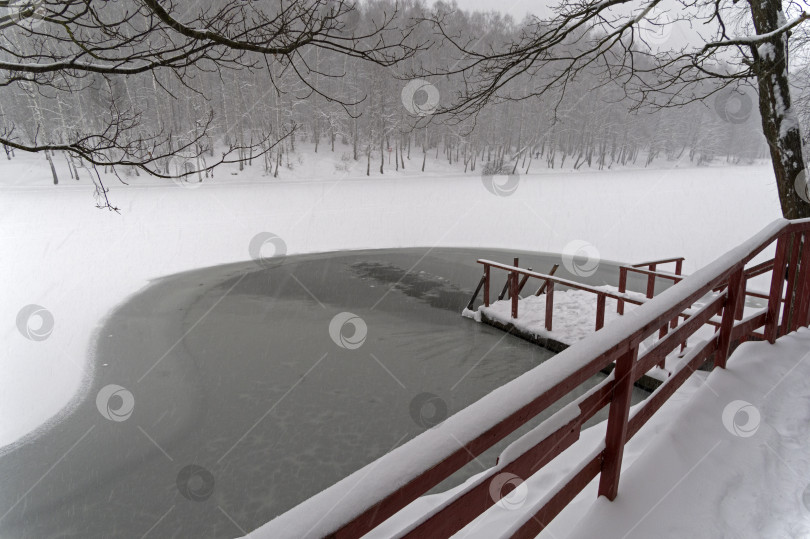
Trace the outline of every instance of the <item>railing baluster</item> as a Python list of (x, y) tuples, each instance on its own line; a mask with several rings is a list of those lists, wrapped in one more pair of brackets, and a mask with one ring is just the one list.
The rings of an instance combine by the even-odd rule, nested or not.
[(740, 293), (737, 298), (734, 315), (735, 320), (742, 320), (743, 318), (745, 302), (747, 285), (747, 277), (743, 271), (741, 285), (741, 289)]
[[(628, 275), (627, 268), (620, 267), (619, 291), (622, 295), (626, 292), (627, 276)], [(617, 302), (617, 313), (623, 316), (624, 312), (624, 300), (620, 298)]]
[[(648, 277), (646, 296), (647, 298), (651, 298), (654, 296), (655, 282), (655, 277), (653, 274), (649, 274)], [(656, 271), (656, 264), (650, 264), (649, 270), (653, 272)]]
[(598, 493), (613, 501), (617, 495), (625, 442), (627, 434), (629, 414), (634, 378), (634, 367), (639, 349), (635, 346), (617, 359), (614, 371), (614, 390), (610, 405), (605, 442), (605, 448)]
[(596, 331), (598, 331), (604, 327), (606, 296), (605, 294), (597, 294), (597, 300), (596, 327)]
[(554, 282), (550, 280), (547, 280), (546, 293), (545, 316), (545, 329), (548, 331), (552, 331), (553, 304), (554, 292)]
[(799, 232), (793, 234), (792, 238), (787, 271), (787, 286), (784, 300), (785, 302), (779, 330), (779, 336), (788, 333), (791, 314), (794, 309), (794, 295), (798, 262), (799, 248), (802, 234)]
[(718, 347), (715, 366), (725, 369), (730, 349), (731, 341), (731, 336), (737, 308), (737, 300), (742, 291), (744, 269), (740, 268), (729, 276), (726, 299), (724, 303), (722, 318), (720, 329), (718, 336)]
[(800, 258), (797, 287), (798, 286), (796, 298), (797, 300), (797, 307), (794, 311), (794, 330), (808, 325), (808, 309), (810, 309), (810, 245), (806, 245), (809, 238), (805, 237), (802, 243), (802, 253)]
[(782, 234), (777, 241), (776, 253), (773, 267), (764, 334), (767, 340), (773, 345), (777, 337), (782, 300), (782, 292), (784, 288), (784, 278), (786, 269), (787, 253), (787, 247), (790, 243), (790, 236), (786, 234)]
[(511, 314), (513, 319), (517, 319), (518, 315), (518, 302), (519, 298), (518, 289), (519, 275), (517, 272), (513, 272), (510, 274), (511, 288), (510, 292), (511, 300)]

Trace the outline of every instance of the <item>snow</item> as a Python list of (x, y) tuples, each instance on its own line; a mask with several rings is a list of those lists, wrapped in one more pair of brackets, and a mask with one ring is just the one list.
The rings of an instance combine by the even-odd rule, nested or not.
[(774, 45), (770, 43), (763, 43), (757, 46), (757, 50), (760, 57), (767, 61), (775, 58), (776, 53)]
[[(713, 371), (694, 394), (658, 435), (650, 439), (648, 446), (623, 473), (618, 497), (611, 503), (604, 499), (597, 499), (569, 533), (560, 533), (567, 523), (561, 521), (544, 536), (570, 539), (596, 537), (804, 537), (810, 534), (807, 500), (810, 465), (805, 444), (810, 435), (810, 387), (806, 382), (810, 373), (810, 362), (806, 361), (810, 347), (810, 331), (803, 329), (772, 344), (763, 343), (745, 343), (732, 355), (727, 370)], [(651, 422), (660, 424), (663, 419), (656, 416)], [(568, 514), (568, 525), (575, 520)]]
[[(530, 295), (518, 301), (518, 319), (511, 319), (511, 300), (503, 300), (492, 303), (489, 307), (480, 307), (478, 311), (491, 319), (512, 324), (519, 330), (542, 337), (548, 337), (565, 344), (573, 344), (594, 333), (597, 307), (596, 295), (591, 292), (575, 289), (562, 290), (555, 288), (553, 304), (552, 332), (545, 330), (545, 319), (546, 293), (539, 296)], [(621, 316), (616, 313), (617, 301), (611, 298), (606, 298), (605, 311), (605, 325)], [(594, 287), (612, 293), (618, 293), (618, 288), (610, 286)], [(644, 294), (628, 292), (627, 295), (639, 300), (646, 300)], [(626, 313), (636, 305), (625, 303)]]

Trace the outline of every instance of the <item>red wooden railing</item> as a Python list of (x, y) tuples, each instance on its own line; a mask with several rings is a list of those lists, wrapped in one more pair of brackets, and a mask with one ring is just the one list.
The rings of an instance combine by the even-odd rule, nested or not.
[[(569, 476), (554, 486), (538, 505), (515, 512), (515, 522), (506, 537), (535, 537), (593, 478), (600, 476), (598, 493), (612, 500), (617, 496), (624, 446), (695, 370), (709, 359), (717, 367), (724, 368), (733, 344), (757, 336), (755, 329), (764, 328), (763, 336), (772, 343), (780, 336), (810, 322), (810, 242), (802, 239), (810, 234), (810, 220), (788, 222), (781, 219), (706, 267), (689, 276), (616, 321), (487, 396), (253, 532), (250, 537), (362, 537), (405, 507), (607, 366), (615, 362), (613, 374), (503, 451), (494, 467), (465, 484), (395, 537), (448, 537), (462, 528), (509, 492), (492, 491), (491, 486), (504, 472), (528, 478), (578, 440), (583, 424), (605, 406), (609, 406), (606, 439)], [(719, 313), (721, 320), (715, 335), (690, 348), (667, 380), (630, 415), (630, 399), (633, 383)], [(747, 264), (776, 242), (775, 259), (748, 269), (748, 275), (767, 266), (773, 270), (767, 308), (743, 319), (741, 308)], [(720, 286), (722, 291), (640, 355), (639, 344)], [(586, 285), (566, 282), (577, 289)]]
[[(490, 283), (493, 269), (506, 271), (508, 276), (504, 290), (509, 290), (509, 298), (511, 302), (511, 318), (518, 319), (520, 292), (530, 277), (544, 281), (535, 295), (546, 294), (545, 330), (553, 330), (554, 297), (555, 285), (586, 291), (595, 295), (597, 304), (595, 327), (597, 331), (604, 327), (606, 299), (611, 298), (617, 301), (619, 315), (624, 313), (623, 304), (627, 302), (641, 306), (645, 301), (626, 293), (626, 271), (632, 271), (647, 274), (652, 278), (659, 276), (678, 282), (684, 278), (679, 274), (670, 274), (640, 269), (634, 266), (620, 266), (620, 289), (617, 293), (562, 278), (552, 276), (558, 265), (547, 275), (518, 267), (518, 259), (515, 258), (512, 266), (480, 258), (477, 263), (484, 265), (484, 274), (474, 295), (468, 306), (470, 309), (483, 283), (483, 302), (485, 307), (490, 307)], [(679, 258), (643, 264), (654, 266), (664, 262), (677, 261), (676, 271), (680, 272), (683, 258)], [(653, 297), (654, 287), (648, 284), (648, 299)], [(689, 318), (689, 313), (681, 313), (681, 318)], [(512, 283), (520, 282), (516, 292)], [(707, 323), (719, 326), (719, 322), (711, 321)], [(674, 328), (677, 323), (677, 318), (670, 326)], [(499, 301), (506, 295), (503, 293), (498, 296)], [(662, 328), (661, 336), (667, 332)]]
[[(681, 280), (682, 270), (682, 266), (685, 259), (680, 257), (636, 264), (631, 266), (620, 266), (619, 291), (623, 293), (626, 291), (628, 273), (631, 272), (647, 275), (647, 280), (646, 297), (651, 299), (654, 295), (655, 287), (655, 281), (657, 277), (672, 280), (675, 284)], [(657, 271), (657, 266), (667, 263), (675, 263), (675, 274)], [(624, 315), (624, 301), (617, 301), (617, 312)]]

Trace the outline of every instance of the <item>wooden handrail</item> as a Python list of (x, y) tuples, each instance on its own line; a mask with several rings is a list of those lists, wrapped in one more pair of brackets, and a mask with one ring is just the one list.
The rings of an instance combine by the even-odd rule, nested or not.
[(646, 275), (650, 275), (670, 280), (674, 282), (679, 282), (685, 277), (674, 273), (664, 272), (658, 270), (654, 271), (650, 270), (646, 270), (633, 266), (627, 266), (623, 265), (619, 268), (625, 268), (629, 272), (637, 273)]
[[(494, 469), (457, 489), (416, 524), (420, 530), (436, 530), (435, 537), (445, 537), (472, 520), (507, 493), (489, 488), (499, 473), (514, 469), (522, 479), (532, 474), (579, 438), (583, 417), (589, 417), (606, 405), (610, 405), (605, 443), (594, 448), (567, 477), (552, 487), (542, 506), (515, 517), (512, 537), (530, 537), (549, 523), (594, 477), (601, 475), (599, 493), (612, 500), (618, 490), (624, 446), (701, 364), (714, 357), (716, 367), (723, 367), (734, 342), (757, 336), (754, 331), (762, 327), (769, 341), (810, 322), (810, 249), (802, 238), (810, 236), (810, 220), (791, 222), (780, 219), (725, 255), (635, 309), (632, 317), (623, 317), (500, 388), (253, 532), (250, 537), (361, 537), (569, 393), (601, 369), (616, 362), (612, 376), (511, 444), (502, 454)], [(720, 330), (708, 339), (690, 347), (684, 357), (679, 359), (668, 379), (638, 407), (630, 412), (628, 392), (632, 382), (669, 350), (675, 349), (716, 313), (722, 312)], [(738, 321), (745, 265), (776, 241), (777, 245), (767, 310)], [(639, 345), (718, 286), (726, 284), (728, 288), (639, 357)], [(526, 275), (526, 270), (494, 263), (484, 267), (487, 276), (492, 266), (507, 270), (514, 275)], [(786, 267), (788, 275), (784, 309), (780, 309)], [(568, 286), (564, 279), (554, 279), (547, 282)], [(575, 288), (591, 288), (577, 283)], [(405, 534), (417, 535), (413, 528)]]
[(679, 257), (675, 258), (663, 259), (654, 261), (646, 262), (635, 264), (631, 267), (639, 268), (643, 266), (649, 266), (663, 264), (668, 263), (672, 263), (672, 262), (676, 263), (685, 261), (685, 257)]
[(616, 293), (566, 279), (521, 268), (485, 259), (480, 259), (476, 262), (486, 267), (495, 268), (531, 277), (553, 282), (566, 287), (587, 291), (596, 294), (604, 294), (608, 297), (619, 300), (619, 299), (640, 305), (642, 301), (632, 296), (625, 294)]

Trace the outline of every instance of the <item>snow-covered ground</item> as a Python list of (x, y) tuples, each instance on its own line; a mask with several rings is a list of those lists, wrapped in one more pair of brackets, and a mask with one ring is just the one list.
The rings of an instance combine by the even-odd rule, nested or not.
[[(545, 328), (547, 294), (536, 296), (532, 294), (520, 299), (518, 305), (518, 319), (511, 319), (511, 300), (506, 299), (494, 302), (488, 307), (481, 306), (474, 315), (465, 310), (465, 316), (471, 316), (480, 321), (480, 314), (484, 314), (491, 319), (506, 323), (510, 323), (523, 332), (543, 337), (549, 337), (559, 342), (570, 345), (581, 340), (594, 333), (597, 308), (596, 295), (587, 291), (575, 289), (559, 290), (554, 292), (553, 303), (552, 330), (548, 332)], [(617, 313), (617, 301), (611, 298), (606, 298), (605, 307), (605, 325), (621, 316)], [(607, 285), (596, 288), (612, 293), (618, 293), (618, 288)], [(643, 294), (630, 292), (628, 294), (642, 301), (646, 299)], [(624, 311), (628, 312), (636, 306), (626, 302)]]
[[(277, 179), (264, 175), (258, 164), (240, 173), (235, 167), (219, 170), (216, 179), (199, 184), (181, 184), (148, 178), (124, 177), (131, 185), (121, 185), (110, 175), (105, 177), (112, 203), (120, 208), (120, 214), (96, 209), (87, 170), (79, 181), (71, 180), (61, 155), (55, 159), (62, 183), (53, 187), (45, 157), (24, 155), (0, 163), (0, 218), (6, 263), (2, 265), (0, 299), (6, 324), (3, 359), (0, 363), (0, 446), (10, 444), (57, 416), (81, 391), (82, 383), (91, 377), (93, 344), (102, 320), (113, 307), (157, 277), (175, 272), (251, 258), (251, 240), (264, 231), (280, 236), (287, 254), (363, 248), (429, 246), (480, 246), (561, 252), (575, 239), (590, 243), (604, 259), (635, 261), (674, 255), (687, 256), (686, 273), (701, 266), (780, 215), (770, 166), (654, 169), (611, 171), (543, 171), (520, 179), (516, 192), (498, 195), (476, 174), (465, 175), (437, 161), (428, 160), (428, 173), (420, 174), (415, 160), (403, 171), (365, 177), (364, 162), (347, 172), (339, 169), (341, 158), (324, 152), (316, 162), (310, 152), (291, 170), (284, 168)], [(47, 310), (27, 319), (25, 307), (34, 304)], [(268, 244), (262, 255), (273, 255), (273, 246)]]
[[(775, 538), (810, 536), (810, 460), (806, 444), (810, 436), (810, 361), (810, 330), (802, 329), (795, 334), (782, 338), (774, 346), (767, 343), (744, 343), (730, 358), (727, 370), (714, 370), (703, 383), (692, 380), (680, 398), (693, 394), (677, 413), (652, 419), (659, 427), (664, 426), (632, 464), (626, 464), (618, 497), (613, 503), (600, 498), (582, 515), (588, 497), (595, 499), (593, 484), (580, 496), (541, 537), (574, 538), (610, 537)], [(561, 531), (573, 528), (570, 534)]]

